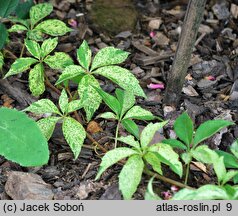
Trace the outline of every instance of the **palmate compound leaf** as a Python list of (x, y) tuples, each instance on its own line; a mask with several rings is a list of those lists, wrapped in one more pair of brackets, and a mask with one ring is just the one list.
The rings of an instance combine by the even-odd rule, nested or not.
[(68, 66), (73, 65), (73, 61), (69, 55), (63, 52), (55, 52), (53, 56), (49, 55), (44, 59), (44, 61), (49, 67), (53, 69), (57, 69), (62, 70)]
[(105, 66), (107, 67), (103, 67), (99, 68), (93, 72), (93, 74), (97, 74), (105, 77), (109, 79), (120, 86), (122, 88), (129, 91), (133, 94), (137, 96), (146, 97), (144, 92), (141, 87), (140, 88), (139, 82), (133, 74), (128, 70), (124, 68), (117, 66)]
[(144, 159), (145, 159), (147, 163), (151, 165), (154, 171), (155, 171), (161, 175), (163, 175), (163, 173), (161, 167), (161, 162), (159, 158), (152, 152), (148, 152), (144, 155)]
[(44, 118), (38, 121), (37, 122), (37, 123), (43, 134), (46, 138), (48, 140), (50, 139), (52, 135), (55, 128), (56, 123), (62, 118), (59, 117), (46, 117), (48, 118)]
[(62, 112), (65, 113), (67, 111), (68, 101), (68, 97), (65, 89), (63, 89), (59, 98), (59, 105)]
[(84, 40), (83, 42), (77, 51), (77, 59), (81, 66), (88, 70), (89, 70), (89, 67), (91, 62), (92, 52), (89, 47), (86, 41)]
[(8, 159), (20, 164), (20, 165), (28, 167), (29, 166), (40, 166), (45, 164), (48, 162), (49, 156), (48, 144), (46, 138), (42, 134), (37, 124), (24, 113), (15, 110), (4, 108), (0, 108), (0, 135), (1, 133), (0, 140), (0, 155), (2, 155)]
[(160, 129), (164, 127), (163, 126), (167, 124), (167, 121), (163, 121), (165, 122), (155, 123), (156, 124), (151, 123), (146, 126), (142, 132), (140, 138), (141, 146), (143, 149), (148, 146), (150, 142), (153, 138), (155, 133)]
[(43, 4), (38, 4), (32, 7), (31, 6), (30, 13), (30, 18), (32, 26), (33, 26), (38, 22), (47, 16), (52, 12), (53, 8), (52, 4), (48, 3), (41, 3)]
[(131, 134), (137, 138), (139, 141), (140, 133), (138, 125), (133, 121), (134, 120), (129, 119), (123, 119), (121, 122), (123, 127)]
[(95, 70), (95, 69), (100, 67), (112, 65), (119, 64), (126, 60), (129, 54), (129, 53), (119, 49), (112, 47), (106, 47), (100, 50), (99, 51), (94, 58), (93, 62), (92, 63), (91, 71)]
[(146, 120), (151, 120), (155, 119), (155, 117), (151, 112), (146, 110), (139, 106), (135, 106), (131, 108), (126, 114), (123, 119), (129, 119)]
[(44, 68), (42, 63), (38, 63), (40, 64), (36, 64), (33, 69), (30, 70), (29, 77), (29, 84), (30, 92), (31, 90), (33, 96), (39, 96), (45, 91), (44, 76)]
[(195, 147), (196, 145), (210, 137), (222, 129), (222, 128), (230, 126), (234, 124), (235, 123), (227, 121), (225, 120), (209, 120), (200, 125), (196, 131), (194, 139), (194, 143)]
[(58, 43), (58, 39), (57, 37), (55, 38), (50, 38), (46, 40), (44, 40), (41, 46), (41, 56), (44, 57), (51, 53), (56, 47)]
[(135, 154), (138, 154), (138, 152), (132, 149), (124, 147), (119, 147), (109, 151), (103, 156), (102, 161), (100, 165), (99, 170), (96, 177), (96, 180), (98, 180), (104, 171), (111, 166), (121, 160)]
[(231, 145), (230, 150), (237, 159), (238, 159), (238, 140), (237, 140)]
[(62, 36), (71, 31), (73, 30), (68, 27), (67, 27), (65, 23), (59, 20), (55, 19), (50, 19), (42, 22), (35, 27), (36, 30), (39, 30), (46, 34), (50, 35), (51, 36)]
[(114, 113), (110, 112), (106, 112), (104, 113), (103, 113), (97, 116), (96, 118), (112, 119), (117, 119), (117, 117)]
[(136, 141), (134, 137), (130, 135), (129, 136), (123, 137), (119, 137), (118, 140), (119, 141), (129, 145), (132, 147), (133, 147), (138, 150), (140, 150), (140, 145), (138, 141)]
[(219, 150), (216, 150), (216, 152), (219, 156), (223, 156), (224, 157), (224, 161), (226, 168), (234, 168), (238, 169), (238, 163), (237, 158), (233, 155), (229, 153)]
[(66, 111), (68, 114), (77, 110), (81, 109), (84, 105), (84, 101), (82, 100), (74, 100), (68, 103)]
[(98, 108), (101, 103), (102, 100), (100, 96), (96, 90), (95, 91), (94, 87), (100, 88), (98, 81), (91, 75), (85, 75), (81, 80), (78, 86), (78, 91), (80, 98), (81, 98), (85, 101), (83, 102), (84, 106), (84, 109), (86, 113), (87, 121), (90, 121), (93, 115)]
[(119, 188), (121, 191), (124, 198), (124, 199), (128, 200), (132, 198), (133, 195), (136, 191), (139, 184), (140, 183), (144, 167), (144, 163), (140, 155), (133, 155), (129, 157), (126, 163), (123, 167), (119, 175)]
[(61, 115), (60, 114), (60, 113), (58, 109), (54, 103), (48, 99), (42, 99), (35, 102), (30, 105), (30, 106), (25, 109), (24, 110), (24, 111), (28, 111), (33, 113), (38, 114), (53, 113)]
[(8, 32), (20, 32), (28, 30), (26, 29), (28, 28), (24, 26), (19, 24), (14, 24), (9, 30), (8, 28)]
[(13, 23), (19, 23), (28, 28), (26, 29), (29, 29), (29, 20), (26, 20), (14, 17), (10, 17), (9, 20)]
[(219, 157), (216, 161), (213, 162), (213, 167), (215, 171), (219, 184), (220, 184), (226, 175), (226, 169), (224, 163), (224, 159), (223, 157)]
[(40, 46), (36, 41), (25, 39), (25, 43), (24, 43), (27, 49), (35, 58), (40, 59), (41, 57), (41, 50)]
[(74, 158), (77, 159), (81, 151), (84, 141), (86, 137), (86, 133), (84, 128), (79, 122), (74, 119), (70, 117), (66, 117), (63, 122), (62, 128), (64, 136), (72, 151), (74, 155)]
[(10, 70), (8, 72), (5, 76), (4, 78), (8, 78), (6, 77), (13, 75), (18, 74), (25, 71), (29, 69), (31, 65), (37, 62), (39, 60), (37, 60), (33, 58), (27, 57), (25, 58), (20, 58), (15, 61), (11, 66)]
[(174, 139), (165, 139), (161, 141), (163, 143), (168, 144), (172, 147), (174, 148), (178, 148), (183, 150), (187, 150), (187, 146), (178, 140)]

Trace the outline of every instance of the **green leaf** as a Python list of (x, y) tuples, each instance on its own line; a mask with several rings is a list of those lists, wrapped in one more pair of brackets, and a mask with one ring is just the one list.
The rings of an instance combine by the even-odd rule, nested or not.
[(92, 53), (86, 41), (84, 40), (80, 47), (79, 48), (78, 50), (77, 48), (77, 59), (81, 66), (88, 70), (89, 70), (89, 68), (91, 61)]
[(144, 109), (139, 106), (135, 106), (131, 108), (126, 114), (123, 119), (129, 119), (146, 120), (151, 120), (155, 119), (154, 115), (151, 112)]
[(2, 52), (0, 52), (0, 71), (1, 71), (4, 64), (4, 57)]
[(223, 151), (217, 150), (216, 149), (216, 153), (220, 156), (223, 156), (224, 157), (224, 161), (226, 168), (238, 168), (238, 161), (236, 157), (229, 153)]
[(29, 40), (25, 39), (25, 45), (27, 49), (32, 55), (38, 59), (42, 58), (41, 57), (41, 50), (40, 45), (36, 42), (32, 40)]
[(13, 25), (9, 30), (8, 28), (8, 32), (18, 32), (25, 31), (28, 29), (24, 26), (19, 24), (17, 24)]
[(24, 111), (28, 111), (36, 114), (40, 114), (51, 113), (60, 114), (59, 110), (58, 109), (53, 102), (48, 99), (42, 99), (35, 102), (30, 105), (30, 106), (25, 109), (24, 110)]
[(14, 17), (10, 17), (9, 20), (14, 23), (19, 23), (26, 27), (28, 30), (29, 28), (29, 20), (26, 20)]
[(25, 167), (34, 166), (39, 166), (43, 165), (47, 163), (49, 159), (49, 155), (48, 144), (46, 138), (42, 134), (40, 130), (35, 121), (31, 119), (24, 113), (16, 110), (4, 108), (0, 108), (0, 119), (1, 117), (0, 126), (0, 155), (4, 156), (7, 159), (20, 164), (22, 166), (27, 166)]
[(43, 41), (44, 39), (44, 35), (40, 30), (34, 29), (32, 30), (28, 30), (27, 33), (27, 38), (29, 38), (31, 40), (39, 41)]
[(135, 102), (135, 97), (132, 92), (128, 91), (124, 91), (118, 88), (117, 88), (115, 92), (117, 98), (122, 107), (121, 110), (121, 116), (123, 116), (126, 112), (127, 111), (134, 105), (136, 101)]
[(82, 100), (74, 100), (70, 102), (69, 101), (66, 112), (69, 113), (73, 112), (82, 108), (83, 106), (84, 105)]
[(184, 164), (189, 164), (192, 160), (192, 156), (190, 152), (186, 153), (188, 152), (184, 152), (184, 154), (183, 152), (181, 156), (182, 160), (186, 163)]
[(153, 182), (154, 178), (155, 177), (151, 178), (148, 184), (147, 189), (147, 190), (144, 197), (145, 197), (145, 200), (161, 200), (161, 198), (157, 195), (154, 193), (153, 188)]
[(73, 61), (69, 55), (65, 53), (61, 52), (55, 52), (53, 56), (47, 56), (44, 60), (45, 63), (49, 65), (48, 66), (52, 68), (53, 69), (63, 69), (67, 67), (68, 66), (73, 65)]
[(174, 124), (174, 128), (177, 136), (186, 144), (188, 148), (190, 148), (190, 144), (192, 143), (194, 127), (193, 128), (193, 123), (191, 119), (187, 113), (188, 112), (185, 112), (179, 116), (176, 120)]
[(232, 170), (228, 171), (225, 175), (224, 177), (223, 175), (222, 184), (223, 185), (224, 185), (233, 178), (237, 175), (238, 175), (238, 171)]
[(48, 140), (50, 139), (52, 135), (55, 128), (56, 123), (60, 120), (60, 117), (46, 117), (48, 118), (44, 118), (38, 121), (37, 122), (37, 123), (43, 134), (47, 139)]
[(0, 11), (0, 17), (6, 18), (7, 17), (14, 11), (18, 4), (19, 0), (0, 0), (0, 6), (1, 4)]
[(161, 162), (159, 158), (157, 157), (155, 153), (151, 152), (147, 152), (144, 156), (144, 158), (147, 162), (147, 163), (151, 165), (154, 171), (155, 171), (161, 175), (163, 175), (163, 173), (161, 167)]
[(140, 134), (138, 125), (132, 120), (128, 119), (124, 119), (123, 121), (122, 119), (122, 123), (121, 121), (123, 127), (131, 134), (137, 138), (139, 141)]
[(8, 36), (8, 33), (6, 28), (4, 24), (0, 23), (0, 33), (1, 31), (0, 38), (0, 48), (1, 50), (4, 46)]
[(182, 163), (179, 160), (179, 156), (172, 148), (172, 147), (166, 144), (160, 143), (153, 145), (148, 148), (148, 151), (153, 152), (154, 152), (161, 162), (169, 166), (171, 170), (172, 170), (181, 177), (182, 177), (183, 171)]
[(96, 177), (96, 180), (98, 180), (104, 171), (111, 166), (119, 161), (132, 155), (137, 154), (137, 151), (134, 150), (129, 148), (124, 147), (120, 147), (109, 151), (103, 156), (102, 161), (100, 165), (99, 170)]
[(57, 85), (67, 80), (69, 80), (80, 75), (86, 74), (85, 73), (84, 69), (80, 66), (76, 65), (70, 65), (65, 68), (60, 76), (55, 85)]
[(111, 119), (117, 119), (117, 117), (114, 113), (110, 112), (106, 112), (104, 113), (103, 113), (97, 116), (97, 118)]
[(163, 121), (165, 122), (155, 123), (156, 124), (151, 123), (146, 126), (142, 132), (140, 136), (141, 146), (143, 149), (147, 146), (148, 146), (151, 141), (153, 138), (156, 132), (157, 131), (162, 128), (163, 128), (163, 126), (167, 124), (167, 121)]
[(19, 3), (16, 9), (16, 13), (17, 17), (23, 19), (27, 19), (29, 17), (29, 13), (30, 9), (34, 4), (33, 0), (29, 0), (22, 3)]
[(11, 66), (10, 70), (8, 72), (5, 76), (4, 78), (8, 78), (6, 77), (13, 75), (18, 74), (25, 71), (29, 69), (31, 65), (39, 61), (33, 58), (27, 57), (25, 58), (20, 58), (15, 61)]
[(229, 126), (234, 124), (234, 123), (224, 120), (209, 120), (199, 126), (196, 132), (194, 139), (194, 143), (195, 147), (196, 145), (210, 137), (222, 129)]
[(165, 139), (161, 141), (163, 142), (162, 143), (168, 144), (169, 145), (174, 148), (178, 148), (183, 150), (187, 150), (187, 146), (186, 146), (181, 142), (175, 139)]
[(48, 3), (41, 3), (43, 4), (38, 4), (32, 7), (31, 6), (30, 13), (30, 18), (32, 26), (32, 27), (38, 22), (47, 16), (52, 12), (53, 8), (52, 4)]
[(120, 86), (122, 88), (129, 91), (133, 94), (137, 96), (146, 97), (144, 92), (142, 88), (140, 87), (139, 82), (133, 74), (128, 70), (118, 66), (107, 66), (98, 69), (92, 73), (94, 73), (103, 76), (109, 79)]
[(35, 65), (33, 69), (30, 71), (29, 76), (29, 86), (30, 90), (34, 96), (39, 96), (45, 91), (44, 76), (44, 68), (42, 63), (38, 63), (40, 64)]
[(120, 114), (121, 107), (119, 102), (118, 101), (115, 97), (111, 95), (99, 88), (95, 87), (93, 88), (96, 90), (103, 100), (107, 105), (108, 106), (109, 106), (111, 110), (119, 116)]
[(64, 119), (62, 127), (63, 132), (64, 136), (70, 147), (74, 155), (74, 158), (77, 159), (81, 151), (84, 141), (86, 137), (86, 133), (84, 128), (79, 122), (74, 119), (70, 117), (68, 117)]
[(238, 182), (238, 173), (233, 179), (234, 184), (237, 184)]
[(236, 141), (231, 145), (230, 150), (238, 160), (238, 140)]
[(197, 160), (203, 163), (211, 164), (216, 162), (219, 158), (218, 154), (213, 150), (211, 150), (208, 146), (204, 145), (200, 146), (199, 145), (196, 149), (192, 149), (191, 152), (192, 156)]
[(62, 112), (65, 113), (67, 111), (68, 101), (68, 97), (65, 89), (63, 89), (59, 98), (59, 105)]
[(130, 156), (126, 163), (123, 167), (119, 175), (119, 188), (121, 191), (124, 198), (124, 199), (128, 200), (132, 198), (133, 195), (136, 191), (139, 184), (140, 183), (144, 167), (144, 164), (142, 158), (138, 155), (133, 155), (131, 156)]
[(218, 179), (219, 184), (221, 184), (221, 183), (225, 177), (226, 175), (226, 170), (223, 159), (224, 159), (223, 157), (219, 157), (216, 161), (213, 162), (213, 166)]
[(46, 40), (44, 40), (41, 46), (41, 54), (43, 58), (53, 51), (56, 47), (58, 43), (58, 39), (57, 37), (55, 38), (50, 38)]
[(102, 100), (100, 96), (93, 86), (100, 87), (98, 81), (91, 75), (85, 75), (81, 80), (78, 87), (78, 92), (80, 96), (80, 98), (82, 98), (84, 99), (83, 104), (84, 102), (84, 109), (86, 113), (87, 121), (90, 121), (93, 115), (98, 108), (101, 103)]
[(44, 21), (39, 24), (34, 28), (38, 30), (39, 30), (46, 34), (53, 36), (62, 36), (66, 34), (67, 33), (72, 31), (72, 29), (68, 28), (65, 23), (59, 20), (55, 19), (50, 19), (45, 21)]
[(92, 71), (97, 68), (105, 66), (119, 64), (126, 60), (129, 54), (129, 53), (119, 49), (112, 47), (108, 47), (101, 49), (96, 55), (92, 63), (91, 71)]
[(137, 148), (135, 149), (140, 150), (140, 145), (138, 141), (135, 141), (134, 137), (130, 135), (129, 136), (123, 137), (119, 137), (118, 140), (119, 141), (129, 145), (132, 147)]

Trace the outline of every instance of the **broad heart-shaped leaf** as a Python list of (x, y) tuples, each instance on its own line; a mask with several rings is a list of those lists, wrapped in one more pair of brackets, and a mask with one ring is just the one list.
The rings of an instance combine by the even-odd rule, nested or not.
[(32, 7), (31, 6), (30, 13), (30, 18), (32, 26), (33, 26), (38, 22), (47, 16), (52, 12), (53, 8), (52, 4), (48, 3), (41, 3), (43, 4), (38, 4)]
[(17, 6), (19, 2), (19, 0), (0, 0), (0, 6), (1, 4), (0, 11), (0, 17), (4, 17), (3, 18), (7, 17), (14, 11)]
[(119, 49), (112, 47), (106, 47), (102, 49), (101, 49), (96, 55), (93, 60), (91, 70), (92, 71), (95, 69), (100, 67), (112, 65), (119, 64), (126, 60), (129, 54), (129, 53)]
[(110, 112), (106, 112), (104, 113), (103, 113), (97, 116), (97, 118), (111, 119), (117, 119), (117, 117), (114, 113)]
[(102, 161), (100, 165), (99, 170), (96, 177), (96, 180), (98, 180), (104, 171), (111, 166), (121, 160), (135, 154), (138, 154), (137, 151), (134, 150), (129, 148), (123, 147), (119, 147), (109, 151), (103, 156)]
[(32, 40), (25, 39), (25, 45), (27, 49), (35, 58), (40, 59), (41, 57), (41, 50), (40, 45), (36, 42)]
[(222, 180), (222, 185), (224, 185), (233, 178), (238, 175), (238, 171), (234, 170), (229, 170), (231, 171), (228, 171), (225, 175)]
[(224, 164), (224, 160), (223, 162), (224, 158), (223, 157), (219, 157), (216, 161), (213, 162), (213, 167), (217, 176), (219, 184), (221, 183), (226, 175), (226, 169)]
[(238, 168), (238, 162), (237, 158), (233, 155), (229, 153), (219, 150), (216, 150), (216, 152), (219, 156), (223, 156), (224, 158), (224, 163), (227, 169), (228, 168)]
[(123, 127), (131, 134), (134, 136), (139, 140), (140, 134), (138, 125), (132, 120), (130, 119), (123, 119), (121, 122)]
[(69, 80), (80, 75), (81, 75), (85, 74), (85, 70), (80, 66), (76, 65), (70, 65), (65, 68), (57, 81), (55, 85), (57, 85), (67, 80)]
[(133, 74), (128, 70), (118, 66), (105, 66), (107, 67), (102, 67), (93, 72), (94, 73), (105, 77), (109, 79), (118, 85), (122, 88), (129, 91), (133, 94), (137, 96), (146, 97), (144, 92), (141, 87), (140, 88), (139, 82)]
[(0, 72), (4, 64), (4, 57), (1, 51), (0, 54)]
[(80, 98), (81, 98), (85, 101), (83, 102), (84, 106), (84, 109), (86, 113), (87, 121), (90, 121), (93, 115), (98, 108), (101, 103), (102, 100), (100, 94), (99, 96), (98, 92), (93, 88), (96, 87), (100, 88), (98, 81), (91, 75), (85, 75), (81, 80), (81, 81), (78, 86), (78, 91)]
[(59, 105), (62, 112), (65, 113), (67, 111), (68, 101), (68, 97), (65, 89), (63, 89), (59, 98)]
[(46, 56), (53, 51), (56, 47), (58, 43), (58, 39), (57, 37), (55, 38), (50, 38), (46, 40), (44, 40), (41, 46), (41, 56), (44, 57)]
[(89, 47), (86, 41), (84, 40), (83, 42), (77, 51), (77, 59), (81, 66), (88, 70), (89, 70), (89, 67), (91, 62), (92, 52)]
[(38, 63), (40, 64), (35, 65), (33, 69), (30, 71), (29, 76), (29, 86), (30, 90), (34, 96), (39, 96), (45, 91), (44, 76), (44, 68), (42, 63)]
[(153, 188), (153, 182), (154, 178), (155, 177), (151, 178), (148, 184), (146, 192), (144, 197), (146, 201), (147, 200), (161, 200), (161, 198), (157, 195), (154, 193)]
[(196, 131), (194, 139), (194, 143), (195, 147), (196, 145), (210, 137), (222, 129), (222, 128), (227, 127), (234, 124), (234, 123), (224, 120), (209, 120), (200, 125)]
[(70, 117), (68, 117), (64, 119), (62, 127), (63, 132), (64, 136), (70, 147), (74, 155), (74, 158), (77, 159), (81, 151), (84, 141), (86, 137), (86, 133), (84, 128), (79, 122), (74, 119)]
[(27, 29), (28, 28), (24, 26), (19, 24), (17, 24), (13, 25), (9, 30), (8, 28), (8, 32), (17, 32), (26, 31)]
[(187, 146), (186, 146), (181, 142), (175, 139), (165, 139), (161, 141), (163, 142), (162, 143), (168, 144), (172, 147), (174, 148), (178, 148), (183, 150), (187, 150)]
[(121, 105), (121, 118), (135, 103), (135, 97), (132, 92), (128, 91), (124, 91), (121, 89), (117, 88), (115, 92), (116, 96), (118, 100)]
[(123, 137), (119, 137), (118, 140), (119, 141), (127, 144), (131, 146), (132, 147), (133, 147), (138, 150), (140, 150), (140, 145), (138, 141), (135, 141), (134, 137), (130, 135), (129, 136)]
[(48, 118), (44, 118), (38, 121), (37, 122), (38, 125), (44, 135), (47, 139), (48, 140), (50, 139), (52, 135), (55, 128), (56, 123), (60, 120), (60, 117), (46, 117)]
[(172, 148), (172, 147), (166, 144), (160, 143), (157, 144), (153, 145), (148, 148), (149, 153), (150, 152), (153, 152), (160, 160), (163, 163), (169, 166), (174, 172), (180, 176), (181, 179), (183, 172), (182, 164), (179, 160), (179, 156)]
[(188, 148), (190, 148), (190, 144), (192, 143), (194, 127), (193, 128), (193, 123), (191, 119), (187, 113), (188, 112), (185, 112), (179, 116), (176, 120), (174, 124), (174, 128), (177, 136), (186, 144)]
[(39, 24), (35, 27), (35, 29), (39, 30), (46, 34), (53, 36), (62, 36), (71, 31), (73, 30), (69, 28), (68, 28), (65, 23), (59, 20), (55, 19), (51, 19), (44, 21)]
[(109, 106), (111, 110), (119, 116), (120, 115), (121, 107), (121, 106), (119, 102), (116, 97), (115, 97), (111, 95), (99, 88), (95, 87), (93, 88), (96, 90), (103, 100), (107, 105), (108, 106)]
[(139, 106), (135, 106), (131, 108), (126, 114), (123, 119), (129, 119), (146, 120), (153, 120), (155, 118), (153, 114), (149, 111), (146, 110)]
[(207, 163), (209, 164), (216, 163), (216, 162), (219, 158), (218, 154), (213, 150), (211, 150), (208, 146), (204, 145), (200, 146), (199, 146), (196, 148), (191, 150), (191, 153), (194, 158), (199, 161), (203, 163)]
[(4, 78), (8, 78), (6, 77), (13, 75), (18, 74), (25, 71), (29, 69), (31, 65), (37, 62), (39, 60), (37, 60), (33, 58), (27, 57), (25, 58), (20, 58), (15, 61), (11, 66), (10, 70), (8, 72), (5, 76)]
[(8, 36), (8, 33), (6, 28), (4, 24), (0, 23), (0, 33), (1, 31), (0, 38), (0, 48), (1, 50), (4, 46)]
[(156, 124), (151, 123), (146, 126), (143, 130), (140, 136), (141, 147), (144, 149), (150, 142), (153, 138), (155, 133), (160, 129), (164, 127), (163, 126), (167, 124), (167, 121), (163, 121), (165, 122), (155, 123)]
[(25, 109), (24, 110), (24, 111), (28, 111), (36, 114), (40, 114), (51, 113), (60, 114), (59, 110), (58, 109), (53, 102), (48, 99), (43, 99), (39, 100), (33, 103), (28, 107)]
[(42, 134), (38, 126), (32, 119), (28, 118), (26, 114), (15, 110), (4, 108), (0, 108), (0, 135), (1, 133), (0, 140), (0, 154), (8, 159), (20, 164), (22, 166), (40, 166), (45, 164), (48, 162), (49, 156), (48, 144), (46, 138)]
[(214, 185), (205, 185), (196, 190), (184, 189), (183, 189), (176, 193), (172, 199), (173, 200), (229, 200), (230, 198), (225, 189), (221, 187)]
[(237, 140), (231, 145), (230, 150), (238, 160), (238, 140)]
[(134, 155), (130, 156), (126, 163), (123, 167), (119, 175), (119, 188), (121, 191), (124, 198), (124, 199), (128, 200), (132, 198), (133, 195), (136, 191), (139, 184), (140, 183), (144, 167), (144, 163), (140, 155)]
[(62, 70), (68, 66), (73, 65), (73, 61), (69, 55), (63, 52), (55, 52), (53, 56), (47, 56), (44, 60), (44, 61), (47, 65), (53, 69), (58, 69)]
[(161, 175), (163, 175), (163, 173), (161, 167), (161, 162), (159, 158), (157, 157), (155, 153), (151, 152), (147, 152), (144, 156), (144, 160), (145, 159), (147, 163), (151, 165), (154, 171), (155, 171)]

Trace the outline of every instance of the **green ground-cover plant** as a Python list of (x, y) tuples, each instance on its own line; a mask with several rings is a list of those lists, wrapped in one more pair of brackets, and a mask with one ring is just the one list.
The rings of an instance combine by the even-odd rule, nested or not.
[(194, 125), (191, 119), (185, 111), (184, 113), (177, 118), (174, 124), (174, 129), (177, 136), (180, 140), (176, 139), (167, 139), (162, 141), (162, 142), (185, 151), (181, 156), (182, 160), (184, 161), (187, 166), (185, 181), (186, 185), (188, 179), (190, 163), (193, 158), (204, 163), (212, 164), (217, 154), (206, 145), (200, 145), (203, 141), (207, 139), (219, 131), (223, 128), (235, 124), (225, 120), (209, 120), (205, 122), (198, 127), (196, 131), (194, 129)]
[(135, 101), (135, 96), (129, 91), (116, 88), (115, 93), (116, 97), (113, 96), (107, 93), (101, 89), (95, 87), (96, 90), (102, 98), (103, 100), (113, 112), (106, 112), (99, 115), (98, 118), (101, 118), (115, 120), (119, 123), (117, 123), (115, 138), (115, 148), (117, 145), (117, 140), (119, 127), (120, 123), (129, 133), (133, 135), (138, 139), (139, 139), (139, 129), (138, 125), (132, 120), (143, 120), (147, 121), (149, 120), (160, 119), (152, 114), (150, 111), (146, 110), (141, 107), (137, 105), (135, 105), (136, 99)]
[(42, 41), (44, 38), (44, 34), (52, 36), (61, 36), (71, 31), (72, 30), (68, 27), (67, 27), (65, 23), (57, 19), (50, 19), (40, 22), (40, 21), (46, 17), (52, 12), (53, 8), (52, 4), (48, 3), (42, 3), (31, 7), (29, 15), (31, 19), (11, 18), (11, 22), (17, 23), (12, 26), (8, 31), (9, 32), (18, 32), (27, 31), (27, 39), (35, 40), (38, 41)]
[(144, 169), (149, 165), (151, 166), (153, 170), (161, 175), (163, 175), (161, 163), (168, 165), (170, 169), (181, 177), (183, 172), (182, 164), (179, 160), (179, 156), (172, 148), (172, 147), (166, 144), (158, 143), (151, 145), (149, 145), (156, 131), (162, 128), (167, 122), (167, 121), (159, 123), (151, 123), (146, 126), (142, 132), (140, 136), (140, 141), (136, 141), (133, 136), (119, 137), (118, 140), (130, 146), (131, 147), (119, 147), (114, 149), (107, 152), (102, 159), (98, 173), (95, 179), (99, 179), (103, 172), (109, 167), (123, 159), (128, 158), (120, 173), (119, 178), (119, 187), (125, 199), (131, 199), (137, 188), (141, 180), (142, 174)]
[(1, 71), (4, 64), (4, 57), (2, 52), (0, 52), (0, 71)]
[(49, 68), (62, 70), (67, 66), (73, 64), (73, 61), (69, 55), (65, 53), (61, 52), (55, 52), (54, 55), (49, 55), (56, 47), (58, 43), (58, 38), (51, 38), (46, 40), (40, 45), (36, 41), (25, 39), (25, 46), (32, 56), (33, 57), (26, 57), (17, 59), (12, 65), (10, 69), (4, 78), (6, 78), (9, 76), (18, 74), (27, 70), (33, 65), (35, 66), (30, 70), (29, 75), (29, 86), (30, 90), (34, 96), (38, 96), (42, 94), (45, 90), (45, 78), (47, 79), (44, 72), (45, 71), (44, 67), (44, 63), (51, 67)]
[(25, 113), (18, 111), (14, 109), (0, 108), (0, 154), (9, 160), (11, 160), (23, 166), (40, 166), (45, 164), (48, 162), (49, 156), (48, 144), (46, 139), (37, 125), (34, 120), (28, 117)]
[(48, 113), (53, 115), (42, 119), (37, 122), (37, 123), (45, 137), (49, 140), (53, 133), (55, 126), (57, 122), (62, 122), (62, 128), (63, 134), (71, 149), (74, 155), (75, 160), (77, 158), (81, 150), (83, 144), (86, 137), (86, 133), (84, 127), (77, 121), (73, 118), (69, 114), (81, 108), (84, 105), (78, 100), (69, 101), (67, 94), (65, 90), (63, 90), (59, 99), (59, 105), (60, 109), (58, 109), (56, 105), (49, 99), (42, 99), (38, 101), (33, 103), (27, 108), (23, 111), (28, 111), (37, 114), (43, 114)]
[(75, 80), (78, 84), (78, 92), (81, 97), (85, 98), (84, 109), (86, 113), (87, 120), (90, 121), (93, 115), (98, 108), (102, 101), (102, 99), (98, 92), (94, 88), (93, 86), (100, 88), (99, 82), (95, 77), (95, 75), (103, 76), (109, 79), (124, 89), (130, 91), (133, 95), (145, 97), (145, 95), (136, 78), (130, 71), (126, 69), (115, 65), (122, 63), (128, 57), (129, 53), (113, 47), (107, 47), (102, 49), (97, 53), (92, 62), (92, 53), (86, 41), (83, 42), (77, 51), (77, 59), (80, 65), (73, 65), (66, 67), (60, 76), (56, 84), (57, 85), (64, 82), (70, 80)]

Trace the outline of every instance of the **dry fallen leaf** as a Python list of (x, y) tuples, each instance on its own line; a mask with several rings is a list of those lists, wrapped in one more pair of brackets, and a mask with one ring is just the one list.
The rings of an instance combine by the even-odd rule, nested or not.
[(92, 134), (99, 133), (97, 132), (102, 132), (103, 130), (97, 122), (93, 121), (89, 122), (89, 123), (87, 127), (87, 132), (88, 132)]

